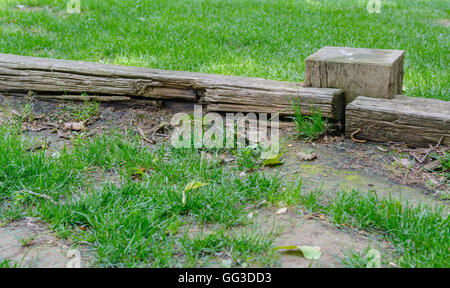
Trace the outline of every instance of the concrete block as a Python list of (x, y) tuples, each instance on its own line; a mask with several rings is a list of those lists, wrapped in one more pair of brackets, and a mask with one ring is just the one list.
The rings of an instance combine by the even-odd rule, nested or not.
[(402, 94), (403, 72), (404, 51), (400, 50), (390, 50), (340, 47), (325, 47), (305, 59), (305, 86), (309, 87), (332, 88), (338, 88), (343, 90), (345, 94), (346, 103), (352, 102), (357, 96), (362, 95), (367, 97), (378, 98), (392, 99), (394, 95)]

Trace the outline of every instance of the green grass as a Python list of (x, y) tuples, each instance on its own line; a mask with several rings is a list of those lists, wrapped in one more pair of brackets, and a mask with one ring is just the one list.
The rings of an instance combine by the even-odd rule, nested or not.
[(291, 104), (294, 114), (292, 118), (296, 126), (297, 134), (298, 137), (305, 140), (310, 141), (316, 140), (326, 133), (329, 127), (328, 120), (322, 117), (321, 108), (312, 106), (308, 108), (310, 111), (310, 115), (307, 116), (303, 114), (301, 106), (298, 98), (293, 98)]
[[(165, 69), (260, 77), (281, 80), (300, 81), (304, 79), (304, 61), (306, 57), (324, 46), (340, 46), (391, 49), (402, 49), (406, 51), (404, 91), (405, 95), (449, 100), (449, 31), (438, 20), (449, 19), (450, 3), (445, 0), (432, 0), (428, 1), (410, 0), (383, 1), (380, 14), (369, 14), (366, 10), (367, 0), (289, 0), (285, 1), (271, 0), (211, 0), (181, 1), (169, 0), (113, 1), (81, 0), (82, 14), (65, 14), (66, 0), (0, 0), (0, 51), (5, 53), (131, 65)], [(42, 9), (17, 9), (17, 3)]]
[(35, 238), (34, 234), (33, 236), (26, 237), (18, 239), (20, 240), (18, 241), (22, 244), (21, 245), (23, 248), (28, 247), (32, 244)]
[[(87, 99), (83, 101), (83, 105), (81, 106), (73, 106), (69, 105), (64, 107), (63, 111), (61, 111), (61, 117), (65, 117), (63, 116), (69, 117), (70, 120), (81, 122), (86, 122), (92, 118), (93, 117), (98, 116), (99, 112), (98, 111), (100, 104), (99, 102), (93, 101)], [(82, 94), (82, 96), (86, 96), (86, 94)]]
[[(445, 150), (442, 154), (434, 153), (432, 153), (432, 157), (440, 162), (440, 166), (438, 167), (442, 172), (446, 172), (450, 173), (450, 152), (446, 151)], [(449, 177), (450, 177), (450, 176), (446, 176)]]
[(0, 258), (0, 268), (6, 269), (15, 268), (20, 268), (21, 266), (20, 264), (13, 262), (15, 261)]
[[(348, 225), (380, 235), (395, 247), (394, 255), (385, 255), (384, 261), (392, 261), (402, 267), (449, 267), (450, 230), (448, 217), (444, 209), (425, 206), (414, 207), (390, 198), (378, 198), (375, 193), (341, 192), (332, 198), (323, 192), (303, 193), (301, 181), (283, 183), (278, 175), (267, 176), (259, 172), (240, 174), (239, 165), (225, 167), (217, 157), (206, 161), (198, 150), (190, 149), (175, 149), (165, 146), (150, 147), (143, 145), (137, 135), (114, 133), (76, 141), (71, 149), (64, 149), (57, 155), (50, 151), (30, 152), (29, 144), (15, 128), (1, 126), (0, 131), (0, 222), (11, 221), (27, 216), (40, 218), (62, 237), (68, 237), (92, 247), (96, 251), (94, 265), (101, 267), (183, 267), (206, 266), (230, 260), (236, 266), (260, 265), (273, 266), (277, 259), (271, 248), (275, 234), (265, 234), (244, 228), (253, 222), (247, 218), (248, 208), (264, 201), (301, 208), (305, 211), (325, 213), (337, 226)], [(367, 256), (356, 253), (343, 260), (348, 266), (367, 265)], [(188, 183), (195, 180), (208, 184), (186, 192), (186, 200), (183, 204), (183, 191)], [(133, 168), (141, 170), (140, 177), (132, 175)], [(0, 266), (8, 267), (9, 262), (3, 261)], [(28, 245), (29, 240), (25, 239), (22, 245)], [(107, 178), (112, 174), (118, 177)]]
[[(357, 191), (350, 192), (340, 192), (334, 197), (325, 197), (320, 193), (306, 193), (300, 200), (301, 204), (313, 211), (317, 211), (328, 215), (333, 222), (338, 225), (347, 225), (371, 232), (378, 233), (393, 244), (395, 250), (393, 262), (400, 267), (450, 267), (450, 254), (449, 250), (450, 240), (450, 228), (448, 214), (443, 206), (435, 208), (425, 205), (415, 207), (397, 200), (389, 198), (379, 198), (375, 192), (364, 194)], [(365, 263), (363, 255), (356, 253), (344, 259), (344, 263), (357, 267)]]
[[(380, 251), (375, 248), (369, 247), (368, 247), (362, 251), (348, 251), (342, 260), (343, 264), (347, 267), (354, 268), (378, 268), (382, 267), (383, 260)], [(378, 251), (380, 256), (379, 263), (371, 252), (372, 251)]]
[(233, 152), (236, 156), (236, 163), (239, 169), (240, 170), (245, 172), (248, 171), (252, 171), (262, 167), (263, 163), (261, 159), (261, 149), (246, 148), (242, 148), (240, 149), (232, 150)]
[(44, 194), (55, 199), (59, 196), (68, 195), (72, 191), (66, 190), (69, 188), (76, 190), (79, 184), (83, 182), (83, 176), (73, 169), (71, 159), (65, 156), (58, 158), (46, 156), (44, 150), (37, 153), (30, 153), (28, 149), (31, 145), (28, 141), (22, 141), (16, 129), (2, 126), (0, 130), (0, 215), (4, 216), (11, 220), (22, 217), (24, 212), (18, 209), (19, 205), (23, 208), (28, 208), (33, 197), (26, 191), (31, 191), (35, 193)]
[[(206, 161), (201, 158), (201, 152), (191, 149), (175, 149), (164, 146), (153, 148), (142, 145), (136, 135), (105, 135), (89, 140), (76, 141), (71, 151), (65, 149), (53, 158), (48, 151), (34, 153), (27, 150), (27, 143), (14, 128), (0, 127), (0, 219), (4, 222), (27, 216), (38, 217), (49, 224), (62, 237), (73, 237), (77, 242), (89, 243), (97, 252), (95, 265), (105, 267), (155, 267), (200, 266), (213, 261), (216, 253), (230, 256), (236, 265), (256, 263), (271, 266), (277, 258), (272, 256), (271, 248), (272, 239), (270, 234), (235, 232), (240, 227), (250, 223), (245, 209), (265, 199), (281, 199), (282, 193), (280, 180), (276, 177), (267, 177), (256, 173), (242, 177), (234, 170), (226, 169), (217, 161)], [(182, 201), (182, 192), (188, 183), (194, 180), (201, 181), (208, 185), (187, 192), (186, 203)], [(92, 177), (99, 171), (121, 175), (117, 181), (99, 181)], [(215, 225), (199, 235), (189, 233), (191, 226)], [(137, 179), (128, 173), (130, 167), (144, 170), (142, 179)]]

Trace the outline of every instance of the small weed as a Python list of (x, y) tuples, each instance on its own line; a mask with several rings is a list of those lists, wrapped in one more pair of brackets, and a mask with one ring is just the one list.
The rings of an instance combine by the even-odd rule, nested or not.
[(440, 167), (438, 167), (440, 171), (445, 172), (449, 172), (450, 174), (450, 152), (444, 151), (442, 154), (434, 153), (431, 155), (432, 157), (440, 162)]
[(372, 248), (369, 246), (363, 251), (357, 252), (359, 251), (351, 251), (347, 252), (341, 262), (346, 266), (352, 268), (380, 268), (382, 264), (381, 253), (376, 249)]
[(322, 117), (322, 113), (319, 107), (310, 106), (310, 112), (311, 112), (309, 116), (304, 115), (298, 98), (293, 97), (291, 101), (291, 105), (294, 112), (294, 116), (292, 117), (295, 123), (298, 137), (304, 139), (308, 141), (312, 141), (317, 139), (326, 133), (329, 127), (328, 121)]
[(23, 121), (30, 122), (30, 123), (34, 121), (34, 117), (32, 109), (32, 106), (29, 102), (25, 104), (22, 111), (21, 120)]
[(232, 152), (236, 157), (236, 162), (239, 170), (244, 171), (252, 171), (257, 169), (262, 166), (261, 155), (261, 150), (256, 148), (240, 148), (232, 150)]
[(3, 268), (3, 269), (12, 268), (19, 268), (19, 265), (11, 260), (5, 259), (1, 259), (0, 257), (0, 269)]
[[(80, 122), (85, 122), (89, 120), (93, 117), (94, 117), (98, 116), (99, 112), (99, 105), (100, 105), (98, 101), (90, 100), (86, 98), (83, 103), (82, 105), (78, 105), (66, 106), (64, 110), (66, 111), (69, 116), (70, 120)], [(87, 97), (87, 94), (84, 93), (81, 95)]]
[(34, 236), (20, 238), (19, 240), (21, 244), (21, 245), (23, 248), (31, 246), (33, 241), (34, 240), (36, 236), (32, 235)]

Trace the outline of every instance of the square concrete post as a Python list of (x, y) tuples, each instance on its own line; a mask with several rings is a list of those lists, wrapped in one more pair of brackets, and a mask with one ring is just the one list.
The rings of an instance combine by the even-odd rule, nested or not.
[(347, 104), (353, 101), (356, 97), (361, 95), (369, 97), (378, 98), (392, 99), (394, 95), (402, 94), (404, 50), (389, 50), (337, 47), (325, 47), (305, 59), (305, 86), (309, 87), (330, 88), (339, 88), (344, 91)]

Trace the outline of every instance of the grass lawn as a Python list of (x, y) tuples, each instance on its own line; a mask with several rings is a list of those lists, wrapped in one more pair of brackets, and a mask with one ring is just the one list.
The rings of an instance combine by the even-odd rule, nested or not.
[[(392, 243), (394, 250), (392, 255), (383, 255), (383, 266), (390, 260), (402, 267), (449, 267), (450, 226), (446, 210), (429, 206), (413, 207), (394, 199), (379, 198), (374, 194), (362, 194), (356, 191), (339, 193), (334, 198), (319, 191), (303, 191), (301, 181), (286, 181), (277, 174), (266, 174), (262, 171), (254, 171), (260, 161), (258, 150), (240, 149), (235, 152), (235, 165), (224, 165), (219, 156), (225, 151), (214, 150), (176, 149), (165, 144), (146, 146), (138, 134), (111, 132), (90, 138), (82, 134), (72, 139), (70, 150), (64, 146), (60, 152), (30, 149), (33, 145), (19, 128), (25, 119), (0, 126), (0, 226), (24, 217), (33, 217), (48, 223), (60, 238), (71, 238), (76, 245), (89, 246), (95, 253), (92, 265), (102, 267), (192, 267), (218, 265), (225, 261), (244, 268), (248, 265), (277, 266), (277, 254), (272, 250), (277, 231), (265, 232), (252, 228), (253, 219), (248, 218), (249, 212), (262, 203), (279, 207), (286, 206), (297, 213), (321, 213), (337, 226), (353, 227), (376, 234)], [(369, 261), (364, 256), (355, 252), (344, 260), (344, 264), (353, 267), (365, 267)], [(0, 267), (12, 265), (0, 258)], [(213, 158), (207, 160), (206, 154)]]
[[(304, 77), (304, 58), (324, 46), (340, 46), (406, 50), (404, 95), (450, 100), (449, 49), (449, 28), (438, 20), (449, 20), (450, 2), (443, 0), (420, 1), (412, 0), (382, 1), (381, 14), (369, 14), (366, 9), (367, 0), (284, 0), (242, 0), (238, 1), (222, 0), (201, 1), (149, 0), (134, 1), (129, 0), (113, 1), (81, 0), (81, 14), (66, 14), (66, 0), (1, 0), (0, 5), (0, 51), (5, 53), (112, 63), (165, 69), (260, 77), (279, 80), (302, 81)], [(18, 9), (18, 4), (27, 6)]]

